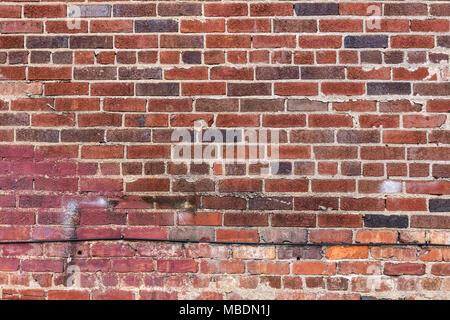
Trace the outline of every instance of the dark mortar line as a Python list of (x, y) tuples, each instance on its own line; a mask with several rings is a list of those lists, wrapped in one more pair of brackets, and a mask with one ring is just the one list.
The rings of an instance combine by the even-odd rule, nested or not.
[(113, 237), (111, 238), (90, 238), (68, 239), (57, 239), (35, 240), (24, 240), (0, 241), (0, 245), (15, 244), (28, 244), (51, 243), (78, 242), (101, 241), (138, 241), (157, 242), (180, 243), (216, 244), (227, 245), (241, 245), (264, 246), (303, 246), (307, 247), (309, 246), (313, 247), (336, 246), (408, 246), (431, 247), (450, 247), (450, 244), (413, 243), (327, 243), (287, 242), (242, 242), (220, 241), (196, 240), (187, 240), (165, 239), (144, 238), (122, 237)]

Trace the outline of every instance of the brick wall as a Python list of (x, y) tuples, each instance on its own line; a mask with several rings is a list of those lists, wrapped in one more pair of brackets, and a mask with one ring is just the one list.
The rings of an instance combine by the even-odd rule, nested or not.
[[(283, 299), (450, 298), (450, 198), (450, 140), (449, 1), (243, 1), (88, 1), (82, 2), (1, 0), (0, 9), (0, 241), (111, 238), (219, 241), (214, 243), (115, 240), (45, 243), (12, 243), (0, 245), (0, 294), (1, 298), (134, 299)], [(233, 138), (222, 145), (204, 138), (208, 135)], [(250, 245), (257, 242), (309, 243), (305, 245)], [(244, 155), (221, 152), (244, 145)], [(178, 134), (189, 137), (183, 144), (173, 138)], [(206, 150), (213, 151), (214, 159), (205, 159)], [(257, 144), (257, 155), (249, 152)]]

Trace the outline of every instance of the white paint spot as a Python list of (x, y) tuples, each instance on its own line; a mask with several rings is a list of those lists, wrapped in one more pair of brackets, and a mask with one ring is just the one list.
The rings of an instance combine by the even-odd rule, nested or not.
[(379, 191), (379, 192), (384, 193), (392, 193), (401, 192), (402, 190), (402, 183), (397, 181), (385, 180), (385, 182), (384, 180), (380, 186)]
[(93, 206), (103, 207), (107, 205), (107, 203), (105, 199), (101, 197), (95, 200), (84, 200), (80, 203), (88, 205)]
[(382, 68), (383, 67), (375, 66), (370, 66), (364, 65), (363, 64), (362, 69), (365, 72), (376, 71)]

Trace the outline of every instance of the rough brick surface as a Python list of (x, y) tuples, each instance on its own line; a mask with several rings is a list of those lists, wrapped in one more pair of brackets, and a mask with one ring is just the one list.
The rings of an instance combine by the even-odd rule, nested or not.
[[(334, 299), (393, 298), (450, 299), (450, 40), (449, 1), (338, 1), (282, 0), (90, 1), (82, 3), (54, 0), (28, 1), (3, 0), (0, 6), (0, 241), (120, 237), (231, 242), (236, 244), (202, 244), (134, 241), (91, 241), (72, 243), (0, 244), (0, 299)], [(260, 242), (296, 242), (307, 246), (251, 245)], [(276, 141), (256, 153), (250, 146), (264, 142)], [(212, 161), (193, 159), (197, 155), (222, 156)], [(188, 160), (179, 161), (181, 137), (188, 147), (181, 150)], [(245, 145), (240, 154), (230, 154), (238, 142)]]

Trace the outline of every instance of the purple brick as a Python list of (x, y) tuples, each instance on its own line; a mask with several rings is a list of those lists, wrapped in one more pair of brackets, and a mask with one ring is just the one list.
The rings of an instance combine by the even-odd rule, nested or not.
[(345, 71), (344, 67), (301, 67), (301, 79), (345, 79)]
[(189, 64), (201, 64), (202, 58), (202, 53), (198, 51), (186, 51), (182, 53), (182, 59), (184, 63)]
[(266, 80), (289, 79), (299, 79), (299, 68), (296, 66), (291, 66), (287, 67), (257, 67), (256, 70), (256, 79), (259, 80)]
[(163, 32), (178, 32), (178, 22), (175, 20), (171, 20), (165, 19), (167, 20), (141, 20), (135, 21), (135, 32), (140, 33)]
[(113, 49), (113, 36), (70, 36), (70, 47), (73, 49)]
[(297, 3), (294, 5), (294, 9), (297, 16), (314, 16), (335, 15), (339, 15), (339, 4), (335, 3)]
[(376, 35), (374, 36), (346, 36), (344, 40), (344, 44), (345, 48), (387, 48), (388, 44), (388, 36), (384, 35)]
[(128, 67), (120, 67), (119, 70), (119, 79), (122, 80), (134, 80), (155, 79), (162, 79), (162, 72), (161, 68), (148, 68)]
[(68, 48), (68, 43), (69, 38), (65, 36), (29, 36), (26, 40), (26, 44), (27, 48), (31, 49), (40, 48)]
[(386, 83), (382, 82), (384, 83), (367, 83), (367, 94), (370, 95), (407, 95), (411, 94), (411, 83), (397, 82), (390, 82)]
[(136, 95), (139, 96), (178, 96), (180, 92), (180, 88), (179, 83), (136, 83)]
[(138, 17), (155, 16), (156, 14), (156, 4), (115, 4), (113, 9), (113, 13), (114, 17)]

